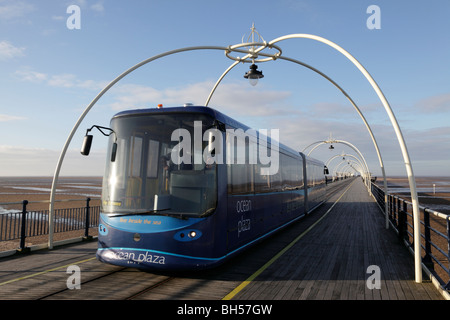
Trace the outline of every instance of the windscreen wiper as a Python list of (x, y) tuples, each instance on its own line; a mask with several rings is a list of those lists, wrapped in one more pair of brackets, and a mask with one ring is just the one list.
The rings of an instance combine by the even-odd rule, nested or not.
[(166, 209), (153, 210), (149, 211), (141, 212), (128, 213), (109, 215), (109, 217), (120, 217), (124, 216), (139, 215), (148, 215), (153, 214), (164, 211), (170, 210), (172, 208), (168, 208)]

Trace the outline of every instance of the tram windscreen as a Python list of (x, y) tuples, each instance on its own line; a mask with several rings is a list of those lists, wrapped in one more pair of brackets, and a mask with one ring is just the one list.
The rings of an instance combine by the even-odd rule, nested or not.
[[(116, 158), (114, 162), (109, 161), (111, 155), (108, 155), (103, 182), (102, 199), (102, 212), (114, 214), (159, 214), (197, 216), (204, 216), (213, 212), (217, 202), (216, 163), (206, 164), (204, 158), (207, 157), (208, 141), (203, 141), (204, 132), (213, 127), (214, 120), (206, 115), (185, 113), (175, 114), (165, 114), (134, 115), (113, 118), (111, 125), (117, 136), (117, 145)], [(110, 138), (109, 151), (115, 138)]]

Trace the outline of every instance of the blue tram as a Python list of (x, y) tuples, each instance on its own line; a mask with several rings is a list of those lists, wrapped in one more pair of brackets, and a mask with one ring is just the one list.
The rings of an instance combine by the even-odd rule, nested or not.
[(188, 106), (169, 108), (133, 110), (118, 113), (111, 120), (110, 152), (115, 156), (108, 155), (103, 182), (101, 214), (99, 228), (97, 259), (107, 263), (135, 268), (173, 270), (209, 268), (215, 266), (310, 212), (324, 201), (326, 183), (323, 163), (288, 148), (258, 131), (253, 130), (213, 109), (206, 107)]

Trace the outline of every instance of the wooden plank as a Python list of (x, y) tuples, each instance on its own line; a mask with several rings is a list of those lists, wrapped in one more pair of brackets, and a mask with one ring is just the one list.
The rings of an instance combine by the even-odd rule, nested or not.
[[(252, 299), (258, 298), (299, 299), (383, 299), (387, 300), (410, 299), (440, 299), (437, 290), (426, 283), (422, 284), (415, 284), (412, 269), (412, 259), (405, 247), (398, 243), (397, 237), (392, 230), (385, 230), (384, 223), (384, 217), (373, 200), (368, 194), (361, 182), (356, 182), (329, 215), (308, 234), (297, 243), (281, 258), (266, 271), (260, 275), (261, 280), (266, 281), (264, 287), (251, 283), (248, 288), (249, 292), (253, 292)], [(366, 268), (371, 265), (376, 265), (380, 267), (381, 273), (381, 289), (369, 289), (366, 284), (368, 276)], [(241, 294), (238, 299), (247, 299), (246, 294)], [(251, 290), (252, 285), (257, 286), (257, 290)]]

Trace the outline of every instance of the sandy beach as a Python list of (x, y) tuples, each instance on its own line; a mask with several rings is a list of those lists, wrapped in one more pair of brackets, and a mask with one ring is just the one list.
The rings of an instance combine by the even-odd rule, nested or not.
[[(419, 205), (425, 207), (447, 214), (450, 214), (450, 177), (416, 177), (416, 184), (419, 200)], [(389, 193), (396, 195), (408, 201), (411, 201), (408, 178), (404, 177), (388, 177), (387, 181)], [(383, 183), (382, 179), (377, 179), (376, 184), (381, 188), (383, 187)]]
[[(43, 211), (49, 209), (50, 192), (52, 183), (52, 178), (46, 177), (33, 177), (29, 178), (21, 177), (0, 177), (0, 211), (15, 212), (22, 212), (22, 200), (28, 200), (27, 211)], [(90, 206), (99, 206), (100, 202), (102, 177), (61, 177), (56, 187), (55, 202), (55, 209), (72, 208), (85, 207), (87, 197), (91, 198)], [(84, 235), (84, 230), (59, 233), (54, 233), (54, 241), (80, 237)], [(19, 248), (19, 240), (0, 241), (0, 251), (12, 250)], [(26, 238), (26, 245), (27, 247), (48, 242), (48, 235)], [(89, 235), (93, 236), (97, 235), (97, 228), (90, 228)]]

